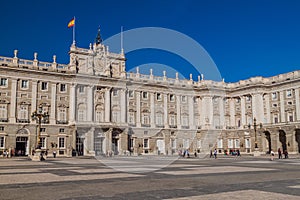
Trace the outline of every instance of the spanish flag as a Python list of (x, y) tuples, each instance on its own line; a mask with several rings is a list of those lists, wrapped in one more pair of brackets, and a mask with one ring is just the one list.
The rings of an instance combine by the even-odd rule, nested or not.
[(68, 28), (73, 27), (75, 24), (75, 18), (73, 18), (68, 24)]

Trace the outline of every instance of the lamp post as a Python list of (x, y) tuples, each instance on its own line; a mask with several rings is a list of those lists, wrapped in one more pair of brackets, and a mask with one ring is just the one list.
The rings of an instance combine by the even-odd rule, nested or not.
[[(256, 118), (254, 118), (253, 126), (255, 135), (255, 149), (258, 149), (257, 134), (257, 127)], [(250, 130), (251, 127), (250, 122), (248, 126)], [(260, 128), (262, 128), (262, 124), (260, 122)]]
[(35, 144), (35, 148), (37, 149), (41, 149), (42, 145), (40, 137), (41, 126), (42, 120), (47, 121), (48, 121), (49, 117), (49, 116), (48, 112), (43, 112), (41, 104), (38, 108), (38, 111), (33, 112), (31, 116), (32, 120), (36, 121), (38, 124), (38, 128), (36, 136)]

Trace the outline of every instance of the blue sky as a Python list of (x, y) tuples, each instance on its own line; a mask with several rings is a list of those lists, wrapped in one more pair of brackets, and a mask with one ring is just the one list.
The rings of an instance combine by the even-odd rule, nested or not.
[[(100, 25), (102, 37), (104, 40), (120, 32), (120, 27), (123, 26), (124, 31), (142, 27), (162, 27), (177, 31), (190, 37), (199, 43), (208, 53), (215, 63), (226, 82), (234, 82), (254, 76), (262, 76), (267, 77), (300, 69), (300, 1), (294, 0), (281, 1), (275, 0), (192, 0), (182, 1), (176, 0), (144, 1), (138, 0), (118, 1), (64, 0), (60, 1), (20, 0), (13, 1), (2, 1), (0, 20), (1, 27), (0, 48), (0, 55), (12, 57), (14, 49), (19, 49), (19, 58), (33, 59), (33, 53), (38, 51), (38, 60), (51, 62), (53, 54), (57, 55), (57, 63), (69, 63), (68, 51), (72, 41), (72, 29), (67, 28), (68, 21), (76, 15), (76, 40), (77, 46), (87, 48), (96, 37), (98, 26)], [(170, 66), (188, 78), (189, 73), (193, 73), (195, 78), (197, 72), (193, 71), (190, 63), (172, 53), (153, 49), (144, 49), (126, 54), (127, 60), (127, 70), (139, 65), (150, 63), (157, 63)]]

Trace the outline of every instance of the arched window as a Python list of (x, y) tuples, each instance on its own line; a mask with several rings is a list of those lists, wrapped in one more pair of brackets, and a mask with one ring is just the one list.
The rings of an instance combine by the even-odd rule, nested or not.
[(85, 104), (79, 104), (78, 107), (78, 121), (80, 121), (81, 122), (86, 121), (86, 108)]
[(95, 121), (98, 122), (103, 122), (104, 120), (104, 112), (103, 108), (99, 105), (97, 105), (95, 109), (96, 110), (95, 115)]
[(0, 104), (0, 119), (7, 119), (7, 105), (5, 104)]

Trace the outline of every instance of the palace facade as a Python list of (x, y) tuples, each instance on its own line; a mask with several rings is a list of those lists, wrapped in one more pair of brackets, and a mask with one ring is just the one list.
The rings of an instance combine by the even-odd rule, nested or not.
[[(90, 156), (112, 154), (119, 155), (130, 154), (175, 155), (184, 150), (206, 154), (212, 149), (217, 149), (220, 153), (239, 150), (242, 154), (267, 153), (271, 150), (275, 151), (279, 148), (295, 154), (300, 152), (300, 72), (296, 71), (268, 78), (256, 77), (234, 83), (219, 82), (208, 80), (198, 77), (198, 81), (194, 81), (191, 74), (190, 80), (182, 80), (177, 78), (168, 78), (165, 71), (162, 77), (153, 76), (151, 69), (149, 75), (140, 74), (138, 67), (136, 73), (126, 72), (125, 67), (126, 60), (123, 51), (119, 54), (109, 52), (108, 47), (102, 44), (99, 34), (96, 42), (87, 49), (80, 48), (73, 44), (70, 48), (70, 64), (57, 64), (55, 55), (52, 63), (39, 61), (36, 52), (33, 60), (22, 59), (18, 57), (18, 50), (14, 50), (14, 57), (0, 57), (0, 154), (7, 150), (14, 155), (29, 155), (40, 140), (43, 149), (48, 149), (49, 154), (56, 149), (59, 156), (84, 155)], [(41, 119), (41, 123), (32, 119), (31, 115), (39, 109), (50, 116), (46, 119)]]

